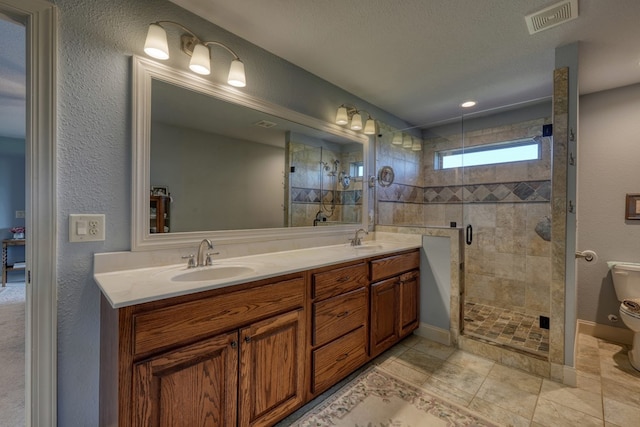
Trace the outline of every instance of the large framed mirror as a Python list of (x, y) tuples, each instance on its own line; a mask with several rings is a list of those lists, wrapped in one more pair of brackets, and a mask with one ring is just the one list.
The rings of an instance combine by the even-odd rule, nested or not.
[(368, 174), (369, 137), (245, 94), (237, 89), (217, 84), (195, 75), (141, 57), (133, 56), (133, 127), (132, 250), (146, 250), (188, 246), (204, 238), (214, 239), (218, 244), (240, 243), (343, 233), (359, 227), (367, 227), (368, 188), (365, 178)]

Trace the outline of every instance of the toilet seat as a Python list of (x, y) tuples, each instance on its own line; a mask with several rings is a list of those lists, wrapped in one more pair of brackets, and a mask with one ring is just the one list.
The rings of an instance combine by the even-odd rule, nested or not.
[[(620, 306), (620, 312), (637, 319), (640, 319), (640, 311), (636, 311), (630, 308), (623, 302), (622, 302)], [(640, 305), (640, 298), (634, 298), (625, 300), (631, 302), (631, 306), (635, 304)]]

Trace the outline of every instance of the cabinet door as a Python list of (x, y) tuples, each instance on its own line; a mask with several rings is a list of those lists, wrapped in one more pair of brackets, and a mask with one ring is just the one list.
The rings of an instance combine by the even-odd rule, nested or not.
[(240, 331), (240, 385), (238, 413), (240, 426), (271, 425), (303, 403), (305, 397), (304, 388), (304, 360), (305, 340), (304, 315), (301, 309), (258, 322)]
[(399, 334), (401, 338), (407, 335), (417, 328), (419, 323), (419, 271), (413, 271), (400, 276), (399, 293), (399, 302), (400, 306), (399, 319)]
[(398, 278), (393, 278), (371, 285), (371, 338), (370, 342), (371, 356), (374, 357), (395, 343), (398, 339), (399, 333), (398, 326), (399, 324), (397, 315), (398, 309)]
[(193, 426), (236, 426), (238, 352), (237, 347), (238, 333), (234, 332), (209, 339), (169, 352), (134, 365), (133, 374), (133, 426), (184, 427)]

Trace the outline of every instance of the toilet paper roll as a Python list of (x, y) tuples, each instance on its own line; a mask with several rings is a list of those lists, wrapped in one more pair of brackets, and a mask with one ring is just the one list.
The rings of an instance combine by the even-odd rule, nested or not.
[(586, 250), (581, 252), (580, 251), (580, 256), (584, 258), (586, 262), (596, 262), (598, 261), (598, 257), (596, 253), (594, 251), (590, 250)]

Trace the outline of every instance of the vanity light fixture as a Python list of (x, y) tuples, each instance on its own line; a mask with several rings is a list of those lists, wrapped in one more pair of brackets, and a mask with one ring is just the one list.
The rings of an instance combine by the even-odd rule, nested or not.
[(422, 144), (420, 139), (416, 138), (414, 138), (412, 143), (411, 150), (414, 151), (421, 151), (422, 149)]
[(404, 134), (402, 146), (404, 148), (412, 148), (413, 144), (413, 138), (409, 135)]
[(194, 72), (203, 75), (209, 75), (211, 71), (211, 52), (209, 46), (218, 46), (223, 48), (229, 52), (234, 58), (231, 63), (227, 83), (236, 87), (246, 87), (246, 78), (243, 63), (235, 52), (223, 43), (215, 41), (204, 41), (199, 38), (191, 31), (179, 23), (172, 21), (158, 21), (149, 25), (147, 36), (145, 43), (144, 50), (146, 54), (156, 59), (165, 60), (169, 58), (169, 53), (166, 30), (163, 25), (171, 25), (176, 26), (185, 32), (181, 37), (181, 50), (191, 57), (189, 68)]
[(395, 133), (392, 140), (392, 144), (395, 145), (402, 145), (403, 141), (403, 134), (400, 132), (396, 132), (398, 133)]
[[(364, 134), (371, 135), (376, 134), (376, 123), (369, 113), (363, 110), (359, 110), (354, 106), (346, 104), (342, 104), (338, 109), (336, 115), (336, 124), (343, 126), (349, 124), (349, 121), (351, 121), (350, 129), (356, 131), (363, 130)], [(363, 129), (363, 125), (361, 112), (365, 112), (368, 116)]]

